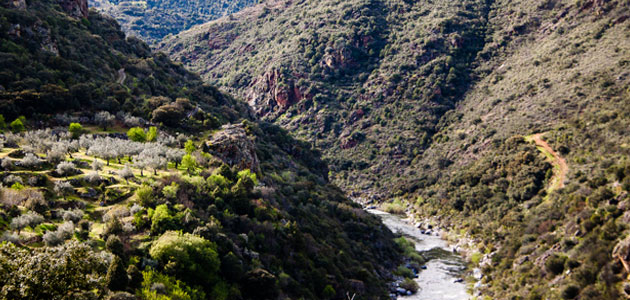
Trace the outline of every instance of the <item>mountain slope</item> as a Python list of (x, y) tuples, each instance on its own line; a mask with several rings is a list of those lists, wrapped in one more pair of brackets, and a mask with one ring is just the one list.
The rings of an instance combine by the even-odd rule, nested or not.
[(91, 0), (89, 4), (100, 12), (114, 17), (121, 25), (123, 31), (127, 34), (139, 37), (151, 45), (157, 43), (166, 36), (184, 31), (195, 25), (201, 24), (236, 12), (259, 1), (251, 0), (228, 1), (224, 0), (200, 1), (201, 0), (192, 1), (155, 0), (147, 1)]
[(245, 10), (231, 18), (224, 18), (192, 29), (165, 41), (159, 48), (196, 71), (207, 81), (235, 92), (246, 99), (258, 114), (287, 128), (322, 149), (334, 171), (336, 183), (351, 192), (374, 193), (385, 198), (397, 193), (394, 176), (409, 165), (428, 145), (442, 115), (454, 107), (467, 85), (476, 54), (483, 46), (485, 38), (485, 20), (490, 4), (483, 1), (462, 1), (419, 2), (358, 0), (349, 2), (321, 1), (277, 1)]
[(309, 144), (296, 140), (277, 126), (253, 119), (247, 105), (201, 82), (199, 78), (161, 54), (151, 54), (146, 44), (134, 38), (125, 38), (115, 21), (87, 9), (85, 1), (42, 0), (6, 2), (0, 9), (1, 112), (11, 124), (1, 136), (0, 232), (3, 241), (0, 248), (0, 299), (112, 298), (173, 298), (206, 299), (345, 298), (346, 293), (369, 299), (386, 298), (390, 271), (400, 263), (401, 249), (393, 242), (393, 235), (378, 220), (344, 197), (343, 192), (328, 182), (328, 169)]
[[(623, 240), (628, 232), (628, 124), (630, 37), (629, 3), (625, 1), (522, 1), (318, 1), (279, 1), (245, 10), (231, 19), (225, 18), (199, 26), (164, 41), (159, 48), (199, 73), (204, 79), (245, 98), (257, 113), (309, 141), (322, 150), (331, 168), (333, 181), (359, 200), (388, 202), (396, 196), (408, 201), (407, 210), (438, 225), (448, 227), (455, 233), (470, 233), (469, 253), (474, 264), (479, 264), (485, 275), (478, 290), (491, 299), (616, 299), (622, 296), (628, 271), (623, 266), (630, 257)], [(529, 139), (537, 133), (568, 163), (565, 183), (554, 185), (554, 162)]]

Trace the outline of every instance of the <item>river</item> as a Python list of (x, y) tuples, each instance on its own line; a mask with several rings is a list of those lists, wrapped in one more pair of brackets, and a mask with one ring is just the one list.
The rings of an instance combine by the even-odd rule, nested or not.
[(418, 283), (419, 289), (416, 294), (409, 296), (399, 296), (398, 299), (415, 300), (468, 300), (471, 296), (467, 293), (465, 283), (457, 281), (464, 276), (465, 268), (465, 263), (459, 255), (453, 253), (444, 240), (434, 234), (430, 235), (422, 234), (420, 230), (416, 228), (411, 224), (395, 215), (376, 210), (370, 210), (367, 211), (379, 216), (383, 222), (391, 231), (402, 235), (414, 242), (417, 251), (423, 255), (428, 261), (426, 264), (426, 269), (420, 270), (418, 277), (414, 280)]

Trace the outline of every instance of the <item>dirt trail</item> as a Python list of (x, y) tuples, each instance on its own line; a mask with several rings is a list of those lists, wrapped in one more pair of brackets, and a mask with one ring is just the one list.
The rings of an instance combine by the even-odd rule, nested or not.
[(552, 149), (550, 145), (542, 139), (543, 132), (530, 136), (530, 139), (535, 142), (538, 147), (549, 159), (553, 166), (553, 173), (554, 173), (549, 190), (553, 190), (563, 188), (565, 179), (568, 172), (568, 166), (565, 159)]
[(125, 70), (126, 69), (122, 68), (118, 70), (118, 76), (117, 83), (122, 85), (124, 82), (127, 76), (126, 75)]

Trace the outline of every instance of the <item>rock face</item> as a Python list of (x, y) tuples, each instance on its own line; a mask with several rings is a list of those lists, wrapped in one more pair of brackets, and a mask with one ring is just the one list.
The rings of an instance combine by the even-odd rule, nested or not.
[(222, 161), (231, 166), (236, 166), (240, 169), (249, 169), (254, 172), (260, 172), (259, 160), (256, 154), (254, 143), (247, 135), (243, 125), (239, 124), (230, 124), (222, 126), (222, 130), (213, 135), (208, 144), (212, 154), (221, 159)]
[(87, 0), (59, 0), (60, 5), (67, 13), (73, 17), (78, 18), (88, 18), (88, 5)]
[(290, 80), (285, 83), (284, 76), (276, 69), (272, 69), (255, 79), (251, 84), (247, 92), (246, 98), (251, 107), (255, 110), (258, 115), (264, 115), (273, 111), (284, 111), (293, 104), (297, 103), (306, 98), (310, 98), (310, 95), (302, 92), (299, 87), (295, 86), (294, 82)]

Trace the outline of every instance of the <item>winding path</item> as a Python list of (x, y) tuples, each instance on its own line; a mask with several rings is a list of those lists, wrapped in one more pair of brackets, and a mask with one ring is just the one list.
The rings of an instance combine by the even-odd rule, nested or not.
[(537, 147), (548, 159), (552, 163), (553, 167), (553, 172), (554, 174), (549, 187), (549, 191), (559, 189), (564, 187), (564, 183), (568, 172), (568, 166), (565, 159), (556, 152), (551, 147), (547, 142), (542, 139), (543, 133), (539, 133), (528, 137), (527, 140), (533, 141), (537, 146)]
[(125, 81), (127, 76), (126, 75), (125, 70), (126, 69), (122, 68), (118, 70), (118, 76), (117, 83), (123, 85), (124, 81)]

